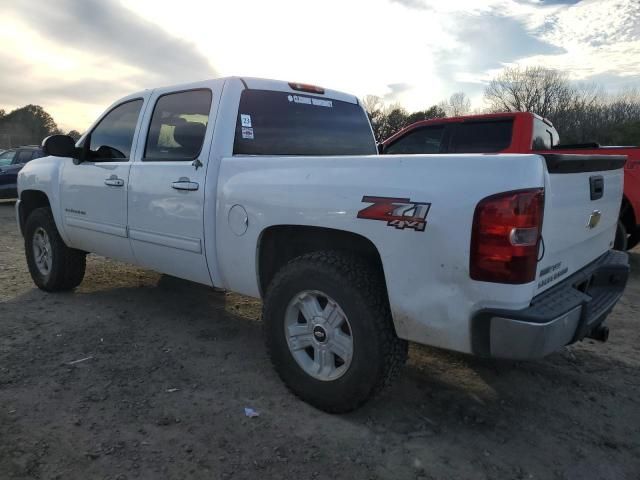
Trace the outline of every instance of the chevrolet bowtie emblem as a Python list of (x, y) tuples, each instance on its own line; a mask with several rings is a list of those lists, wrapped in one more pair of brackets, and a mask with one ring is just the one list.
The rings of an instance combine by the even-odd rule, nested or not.
[(595, 228), (598, 224), (601, 218), (601, 212), (598, 210), (594, 210), (590, 215), (586, 227), (590, 229), (591, 229)]

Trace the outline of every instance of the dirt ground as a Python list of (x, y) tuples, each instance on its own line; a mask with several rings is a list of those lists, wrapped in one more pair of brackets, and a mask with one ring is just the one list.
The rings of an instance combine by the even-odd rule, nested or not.
[[(640, 250), (632, 254), (634, 272), (624, 297), (610, 316), (611, 338), (606, 345), (587, 341), (537, 362), (522, 363), (490, 361), (413, 346), (408, 364), (393, 389), (355, 413), (335, 417), (316, 410), (290, 395), (271, 368), (263, 346), (258, 302), (90, 255), (85, 280), (74, 293), (48, 294), (36, 289), (29, 278), (11, 202), (0, 202), (0, 478), (87, 479), (232, 479), (283, 478), (308, 479), (640, 479)], [(244, 407), (256, 409), (260, 417), (246, 418)]]

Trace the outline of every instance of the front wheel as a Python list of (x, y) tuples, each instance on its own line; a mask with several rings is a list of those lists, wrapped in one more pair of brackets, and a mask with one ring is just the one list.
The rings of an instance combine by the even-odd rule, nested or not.
[(79, 285), (84, 277), (86, 261), (86, 253), (66, 246), (57, 229), (51, 210), (47, 208), (38, 208), (31, 213), (27, 219), (24, 232), (25, 252), (29, 271), (34, 282), (40, 289), (51, 292), (69, 290)]
[(311, 253), (292, 260), (277, 274), (267, 291), (263, 308), (263, 320), (268, 351), (274, 367), (288, 388), (303, 400), (322, 410), (333, 413), (348, 412), (358, 407), (389, 384), (407, 358), (407, 342), (398, 338), (394, 331), (383, 281), (380, 274), (365, 261), (349, 254), (328, 251)]

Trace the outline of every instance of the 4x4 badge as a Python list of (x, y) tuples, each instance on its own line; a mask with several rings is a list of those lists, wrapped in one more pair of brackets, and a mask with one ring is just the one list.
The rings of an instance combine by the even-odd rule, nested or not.
[(398, 229), (403, 229), (407, 228), (422, 232), (426, 227), (426, 218), (432, 203), (422, 202), (413, 202), (408, 198), (381, 197), (375, 196), (363, 196), (362, 202), (373, 204), (357, 212), (357, 218), (364, 219), (386, 221), (388, 226), (392, 226)]

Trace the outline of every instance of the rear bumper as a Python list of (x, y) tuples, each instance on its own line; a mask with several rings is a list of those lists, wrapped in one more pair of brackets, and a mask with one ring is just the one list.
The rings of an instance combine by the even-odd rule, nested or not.
[(602, 324), (623, 293), (629, 275), (629, 262), (627, 253), (616, 251), (610, 251), (599, 258), (561, 283), (553, 287), (534, 298), (528, 308), (515, 311), (511, 310), (487, 309), (477, 312), (472, 321), (472, 348), (475, 355), (512, 359), (534, 359), (543, 357), (567, 345), (582, 339)]

